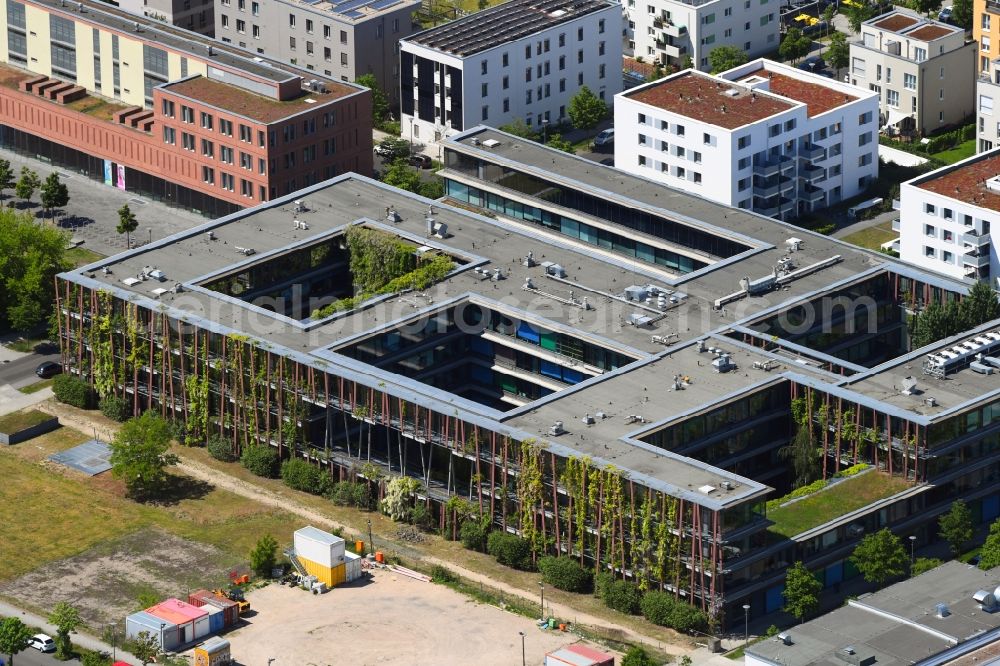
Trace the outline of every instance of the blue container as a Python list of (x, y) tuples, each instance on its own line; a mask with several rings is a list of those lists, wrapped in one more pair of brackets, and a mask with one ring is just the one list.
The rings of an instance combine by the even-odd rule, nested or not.
[(201, 608), (208, 613), (209, 623), (209, 633), (214, 634), (222, 631), (224, 627), (224, 613), (222, 609), (211, 605), (206, 605)]

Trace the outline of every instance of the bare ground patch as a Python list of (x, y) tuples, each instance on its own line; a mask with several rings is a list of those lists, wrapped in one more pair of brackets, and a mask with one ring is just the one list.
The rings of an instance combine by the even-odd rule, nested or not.
[(239, 564), (237, 559), (213, 546), (183, 539), (158, 529), (144, 529), (116, 540), (100, 544), (78, 555), (42, 565), (34, 571), (0, 585), (0, 594), (16, 598), (35, 608), (48, 610), (60, 601), (67, 601), (78, 607), (87, 626), (98, 627), (113, 622), (122, 622), (126, 615), (139, 609), (138, 596), (143, 593), (153, 593), (160, 598), (177, 597), (185, 599), (188, 591), (202, 587), (213, 587), (227, 582), (229, 569)]

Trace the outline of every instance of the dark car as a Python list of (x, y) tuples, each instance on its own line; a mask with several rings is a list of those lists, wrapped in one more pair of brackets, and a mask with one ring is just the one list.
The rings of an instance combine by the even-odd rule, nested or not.
[(413, 154), (409, 156), (409, 165), (423, 169), (428, 169), (432, 167), (432, 161), (430, 157), (422, 154)]
[(62, 373), (62, 366), (58, 363), (50, 361), (46, 361), (37, 366), (35, 373), (39, 378), (49, 378)]

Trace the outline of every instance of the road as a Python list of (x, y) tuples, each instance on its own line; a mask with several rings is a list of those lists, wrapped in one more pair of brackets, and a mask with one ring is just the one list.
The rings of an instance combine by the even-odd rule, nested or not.
[(38, 352), (21, 357), (0, 366), (0, 384), (9, 384), (16, 388), (21, 388), (40, 380), (35, 374), (36, 367), (44, 361), (52, 361), (59, 362), (60, 356), (57, 346), (45, 345), (43, 354)]
[[(0, 618), (15, 616), (20, 618), (22, 622), (30, 627), (39, 627), (50, 636), (55, 636), (55, 628), (42, 617), (34, 613), (24, 610), (4, 601), (0, 600)], [(76, 660), (68, 662), (58, 662), (49, 655), (42, 655), (31, 648), (17, 655), (14, 660), (16, 666), (47, 666), (51, 664), (80, 663)], [(93, 650), (105, 651), (112, 654), (112, 647), (87, 634), (72, 632), (71, 638), (74, 645)], [(119, 649), (114, 652), (118, 659), (130, 663), (139, 663), (134, 656)]]

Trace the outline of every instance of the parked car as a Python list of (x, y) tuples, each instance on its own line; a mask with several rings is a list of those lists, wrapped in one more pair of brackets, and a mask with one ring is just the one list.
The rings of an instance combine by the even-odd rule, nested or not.
[(45, 634), (36, 634), (30, 638), (28, 646), (38, 650), (43, 653), (54, 652), (56, 649), (56, 645), (53, 638)]
[(944, 22), (950, 22), (952, 18), (952, 7), (945, 7), (939, 12), (938, 16), (938, 20)]
[(37, 366), (35, 373), (39, 378), (49, 378), (62, 373), (62, 366), (58, 363), (50, 361), (45, 361)]
[(600, 131), (596, 136), (594, 140), (594, 146), (597, 147), (609, 145), (613, 144), (614, 140), (614, 127)]
[(400, 138), (388, 137), (374, 146), (374, 153), (386, 162), (391, 162), (397, 159), (407, 157), (410, 153), (410, 144), (405, 140)]
[(423, 169), (428, 169), (432, 167), (432, 161), (430, 157), (422, 154), (411, 154), (408, 161), (411, 167), (412, 166)]

